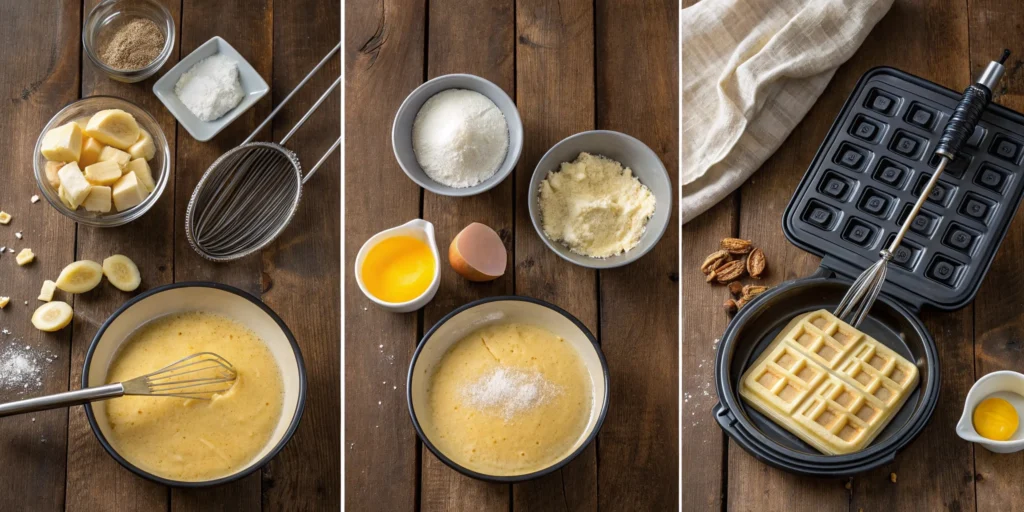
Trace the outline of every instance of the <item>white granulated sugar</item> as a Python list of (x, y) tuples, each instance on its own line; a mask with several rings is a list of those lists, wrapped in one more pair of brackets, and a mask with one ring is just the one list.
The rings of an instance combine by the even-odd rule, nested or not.
[(413, 148), (417, 161), (431, 179), (443, 185), (455, 188), (464, 188), (474, 186), (493, 176), (503, 163), (509, 146), (509, 133), (507, 123), (501, 111), (489, 98), (477, 92), (463, 89), (449, 89), (436, 94), (426, 101), (418, 112), (413, 124), (412, 137)]
[(480, 378), (463, 389), (463, 397), (469, 405), (481, 409), (497, 409), (506, 421), (511, 419), (518, 413), (541, 405), (561, 392), (558, 386), (548, 381), (537, 371), (528, 372), (513, 368), (497, 367), (484, 374)]
[(174, 89), (175, 94), (188, 109), (201, 120), (207, 122), (217, 120), (239, 104), (245, 95), (240, 83), (237, 63), (224, 55), (216, 54), (202, 60), (194, 65), (179, 78)]

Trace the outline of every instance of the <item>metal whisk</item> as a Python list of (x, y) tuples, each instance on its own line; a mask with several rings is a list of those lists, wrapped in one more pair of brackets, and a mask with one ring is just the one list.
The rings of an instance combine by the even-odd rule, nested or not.
[(299, 204), (302, 186), (341, 144), (340, 136), (305, 176), (297, 155), (284, 146), (340, 84), (340, 77), (334, 82), (286, 135), (277, 143), (252, 141), (289, 101), (341, 48), (339, 42), (281, 102), (241, 145), (229, 151), (216, 160), (198, 182), (187, 207), (185, 226), (186, 236), (191, 246), (203, 257), (213, 261), (228, 261), (241, 258), (261, 249), (275, 239), (291, 221)]
[(935, 152), (939, 159), (937, 169), (931, 177), (890, 245), (880, 252), (881, 259), (862, 273), (855, 281), (834, 312), (835, 316), (855, 327), (864, 319), (880, 293), (885, 280), (888, 262), (893, 258), (896, 251), (947, 165), (954, 160), (965, 142), (971, 137), (984, 111), (991, 102), (993, 89), (1005, 71), (1004, 65), (1011, 51), (1005, 49), (1000, 60), (991, 62), (976, 83), (968, 87), (945, 127)]
[(203, 400), (209, 400), (214, 394), (226, 392), (231, 389), (237, 377), (237, 373), (231, 363), (219, 355), (209, 352), (201, 352), (186, 357), (156, 371), (127, 381), (19, 401), (0, 405), (0, 417), (66, 407), (131, 395), (163, 396)]

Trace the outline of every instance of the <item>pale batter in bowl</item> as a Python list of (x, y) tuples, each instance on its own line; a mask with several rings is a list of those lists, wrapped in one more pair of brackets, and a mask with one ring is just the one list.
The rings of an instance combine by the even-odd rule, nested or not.
[(119, 349), (107, 373), (107, 382), (118, 382), (151, 372), (194, 353), (213, 352), (232, 362), (238, 376), (230, 390), (207, 401), (166, 397), (128, 396), (106, 402), (105, 413), (110, 426), (109, 442), (117, 452), (133, 465), (164, 479), (188, 482), (208, 481), (229, 475), (250, 464), (269, 442), (281, 417), (284, 392), (281, 372), (273, 355), (263, 340), (240, 323), (216, 314), (194, 311), (161, 317), (139, 328)]
[(441, 358), (428, 383), (429, 412), (421, 418), (422, 429), (439, 451), (463, 467), (482, 474), (502, 476), (523, 475), (544, 469), (562, 460), (574, 451), (583, 440), (594, 408), (593, 381), (576, 348), (565, 340), (544, 329), (521, 323), (500, 323), (481, 328), (460, 339)]

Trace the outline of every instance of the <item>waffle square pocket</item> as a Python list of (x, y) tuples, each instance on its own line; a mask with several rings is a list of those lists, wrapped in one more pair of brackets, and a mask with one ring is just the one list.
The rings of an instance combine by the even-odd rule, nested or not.
[(914, 364), (874, 339), (840, 320), (826, 310), (818, 310), (794, 318), (742, 376), (740, 394), (748, 404), (824, 454), (835, 455), (855, 453), (867, 447), (900, 409), (919, 381), (918, 369)]

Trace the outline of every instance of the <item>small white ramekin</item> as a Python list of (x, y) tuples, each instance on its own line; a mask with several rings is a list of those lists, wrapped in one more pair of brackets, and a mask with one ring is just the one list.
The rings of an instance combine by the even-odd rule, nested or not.
[(976, 407), (985, 399), (991, 397), (1006, 399), (1017, 411), (1018, 416), (1024, 416), (1024, 375), (1011, 371), (997, 371), (986, 375), (976, 381), (970, 390), (966, 398), (963, 413), (956, 427), (957, 435), (965, 440), (981, 445), (993, 453), (1011, 453), (1024, 450), (1024, 428), (1019, 428), (1008, 441), (996, 441), (985, 438), (978, 434), (973, 424), (973, 414)]
[[(433, 223), (420, 219), (415, 219), (402, 225), (382, 231), (371, 237), (365, 242), (358, 252), (354, 266), (355, 278), (359, 288), (366, 297), (384, 309), (398, 313), (404, 313), (419, 310), (432, 300), (438, 290), (440, 281), (441, 262), (434, 231)], [(381, 300), (368, 291), (362, 279), (361, 268), (370, 249), (385, 239), (402, 235), (416, 238), (429, 245), (435, 261), (434, 277), (428, 288), (418, 297), (409, 301), (398, 303)]]

